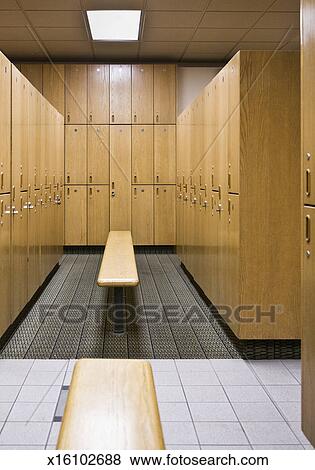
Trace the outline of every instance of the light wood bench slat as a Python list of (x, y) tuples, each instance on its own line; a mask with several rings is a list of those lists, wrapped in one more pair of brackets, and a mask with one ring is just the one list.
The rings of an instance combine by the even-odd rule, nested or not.
[(165, 448), (159, 415), (151, 365), (146, 361), (136, 360), (84, 359), (78, 361), (75, 367), (68, 396), (61, 429), (58, 440), (57, 449), (62, 450), (96, 449), (121, 450), (159, 450)]
[(111, 231), (108, 237), (98, 278), (98, 285), (103, 287), (116, 286), (137, 286), (139, 281), (135, 259), (131, 234), (129, 231)]

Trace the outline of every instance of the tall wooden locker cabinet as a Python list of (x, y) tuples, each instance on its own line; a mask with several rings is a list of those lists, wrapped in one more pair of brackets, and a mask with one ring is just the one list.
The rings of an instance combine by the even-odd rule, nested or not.
[(109, 124), (109, 65), (88, 64), (88, 120), (89, 124)]
[(153, 142), (154, 126), (150, 125), (133, 125), (132, 128), (132, 183), (137, 184), (153, 184)]
[(157, 184), (175, 184), (176, 174), (176, 155), (175, 151), (176, 141), (176, 131), (175, 126), (171, 125), (170, 126), (162, 125), (154, 125), (154, 182)]
[(110, 65), (110, 124), (131, 124), (131, 65)]
[(66, 64), (65, 69), (65, 88), (66, 92), (65, 97), (65, 122), (68, 124), (83, 124), (87, 123), (87, 65), (81, 64)]
[(315, 161), (315, 138), (314, 134), (315, 118), (315, 68), (315, 30), (314, 26), (315, 18), (315, 0), (301, 0), (301, 36), (302, 92), (302, 185), (302, 200), (304, 204), (302, 239), (302, 270), (303, 274), (302, 281), (302, 407), (302, 429), (309, 441), (315, 446), (315, 403), (314, 399), (315, 393), (315, 323), (314, 308), (315, 300), (314, 296), (315, 288), (315, 243), (315, 192), (314, 187)]
[(109, 185), (94, 185), (88, 187), (88, 239), (87, 241), (89, 245), (105, 245), (109, 231)]
[[(40, 285), (40, 232), (38, 229), (40, 226), (40, 211), (38, 208), (38, 191), (34, 191), (30, 194), (29, 194), (27, 207), (28, 213), (28, 244), (27, 248), (28, 266), (28, 299), (31, 299)], [(53, 231), (57, 228), (54, 226)]]
[(154, 122), (157, 124), (175, 124), (176, 120), (176, 66), (171, 64), (154, 64)]
[(136, 245), (154, 245), (154, 234), (153, 211), (153, 185), (132, 185), (132, 233), (133, 243)]
[(0, 336), (5, 332), (10, 325), (11, 321), (11, 303), (10, 292), (11, 288), (10, 277), (10, 220), (11, 215), (10, 202), (10, 197), (9, 193), (4, 195), (0, 195), (0, 277), (1, 281), (0, 294), (1, 301), (0, 306)]
[(110, 230), (131, 230), (131, 183), (130, 179), (131, 173), (131, 126), (126, 125), (122, 126), (117, 126), (110, 127)]
[(154, 188), (155, 193), (154, 198), (154, 216), (155, 238), (155, 245), (175, 245), (175, 186), (167, 185), (156, 185)]
[(136, 64), (132, 66), (132, 124), (153, 124), (153, 65), (140, 65)]
[(89, 125), (87, 131), (88, 148), (87, 153), (88, 177), (88, 184), (109, 184), (109, 156), (110, 152), (109, 133), (109, 125)]
[(17, 193), (12, 201), (12, 256), (11, 285), (15, 287), (11, 291), (12, 321), (17, 317), (27, 303), (28, 301), (28, 263), (27, 259), (28, 241), (28, 210), (27, 206), (28, 200), (28, 195), (25, 191), (24, 193)]
[(69, 125), (65, 127), (65, 184), (85, 184), (87, 181), (87, 126), (81, 125)]
[(43, 94), (46, 99), (56, 108), (58, 112), (64, 115), (65, 109), (65, 68), (64, 64), (43, 64)]
[(0, 52), (0, 105), (1, 109), (0, 118), (0, 140), (1, 144), (0, 163), (0, 193), (6, 193), (10, 191), (10, 175), (11, 153), (11, 65), (8, 59)]
[(65, 245), (87, 245), (87, 186), (66, 186), (65, 203)]

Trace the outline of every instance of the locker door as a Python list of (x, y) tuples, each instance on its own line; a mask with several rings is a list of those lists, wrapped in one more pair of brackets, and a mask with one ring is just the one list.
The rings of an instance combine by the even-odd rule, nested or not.
[(0, 338), (10, 325), (11, 321), (10, 287), (10, 229), (10, 194), (0, 196), (0, 276), (1, 280), (0, 287), (0, 296), (1, 300), (0, 307)]
[(132, 65), (132, 122), (135, 124), (153, 124), (153, 65)]
[[(227, 283), (227, 300), (224, 302), (233, 309), (240, 305), (239, 284), (239, 274), (240, 242), (239, 238), (240, 234), (239, 207), (239, 195), (230, 194), (228, 197), (228, 241), (227, 260), (228, 264), (227, 275), (228, 282)], [(238, 333), (239, 325), (236, 321), (234, 314), (232, 317), (233, 322), (229, 323), (229, 325), (233, 330), (236, 335)]]
[(44, 190), (40, 192), (39, 200), (40, 204), (39, 208), (40, 216), (40, 268), (41, 284), (45, 280), (48, 274), (49, 270), (49, 243), (50, 223), (50, 218), (48, 202), (48, 190)]
[(88, 245), (100, 245), (105, 246), (109, 231), (109, 185), (98, 186), (89, 186), (88, 191)]
[(132, 126), (132, 182), (135, 184), (153, 184), (153, 126), (149, 125), (144, 125), (142, 126)]
[(69, 125), (71, 126), (65, 126), (65, 172), (66, 184), (86, 184), (87, 182), (87, 126), (82, 125), (76, 126)]
[(226, 196), (220, 198), (220, 193), (218, 193), (218, 200), (216, 209), (218, 221), (218, 238), (217, 242), (218, 248), (217, 279), (217, 297), (216, 301), (217, 305), (226, 305), (228, 296), (228, 271), (229, 267), (228, 260), (228, 221), (227, 198)]
[(7, 58), (2, 54), (0, 52), (0, 106), (1, 110), (0, 117), (0, 140), (1, 144), (0, 163), (0, 193), (5, 193), (10, 191), (10, 172), (11, 148), (10, 150), (11, 142), (11, 65)]
[(70, 187), (66, 187), (65, 210), (65, 245), (87, 245), (87, 187), (83, 186), (74, 186)]
[(41, 152), (42, 148), (41, 141), (41, 104), (42, 98), (40, 94), (36, 93), (35, 119), (35, 164), (34, 183), (35, 189), (40, 189), (41, 177), (41, 160), (42, 156)]
[(133, 243), (136, 245), (154, 245), (153, 215), (153, 186), (150, 185), (140, 186), (133, 185), (132, 190), (132, 233)]
[(111, 126), (110, 131), (110, 185), (110, 230), (131, 230), (131, 126)]
[(43, 94), (46, 99), (58, 110), (58, 112), (64, 115), (65, 101), (65, 86), (64, 82), (65, 76), (65, 68), (64, 64), (43, 64)]
[(176, 134), (175, 126), (156, 126), (154, 128), (154, 181), (158, 184), (174, 184), (176, 177), (176, 152), (175, 150)]
[(40, 212), (38, 209), (38, 191), (34, 192), (29, 195), (27, 207), (28, 213), (28, 299), (31, 299), (34, 294), (39, 287), (40, 283), (40, 229), (39, 231), (40, 223)]
[(154, 122), (158, 124), (175, 124), (176, 122), (176, 66), (171, 64), (166, 65), (160, 64), (154, 64)]
[(88, 182), (91, 184), (109, 184), (109, 154), (110, 150), (109, 143), (109, 125), (100, 125), (96, 126), (92, 126), (88, 126), (88, 152), (87, 156), (88, 166)]
[(154, 207), (155, 223), (155, 245), (174, 245), (176, 240), (175, 233), (175, 186), (165, 185), (157, 185), (155, 188)]
[(240, 73), (239, 54), (230, 61), (228, 68), (228, 135), (227, 139), (228, 147), (227, 151), (228, 153), (228, 192), (239, 193), (239, 171), (240, 149), (240, 108), (239, 110), (240, 102)]
[(314, 399), (315, 381), (314, 368), (315, 346), (314, 338), (315, 334), (315, 318), (314, 314), (315, 294), (314, 286), (315, 272), (315, 207), (304, 207), (303, 242), (303, 273), (302, 296), (303, 302), (302, 309), (303, 313), (302, 322), (303, 327), (302, 334), (302, 391), (303, 395), (302, 404), (302, 428), (308, 438), (313, 439), (312, 443), (314, 444), (314, 422), (315, 412)]
[(110, 123), (115, 124), (131, 124), (131, 65), (110, 65)]
[(88, 122), (91, 124), (109, 124), (109, 65), (100, 65), (90, 64), (88, 67)]
[(36, 112), (37, 100), (36, 102), (37, 91), (29, 84), (29, 112), (28, 135), (28, 187), (33, 191), (35, 188), (37, 170), (36, 141)]
[(35, 88), (41, 93), (42, 93), (43, 75), (43, 68), (42, 64), (38, 64), (24, 63), (26, 64), (21, 64), (21, 69), (20, 69), (22, 73)]
[(65, 122), (68, 124), (85, 124), (87, 121), (87, 65), (71, 64), (66, 64), (65, 69), (65, 88), (66, 92), (65, 94), (66, 98), (65, 109)]
[(12, 66), (12, 185), (18, 190), (27, 190), (27, 175), (28, 169), (27, 165), (28, 149), (28, 83), (25, 77), (20, 73), (16, 67)]
[(27, 227), (27, 208), (28, 196), (26, 192), (16, 194), (12, 202), (14, 208), (12, 212), (12, 268), (12, 292), (11, 290), (12, 298), (11, 302), (12, 308), (12, 322), (18, 316), (28, 301), (28, 280), (27, 245), (27, 238), (28, 234)]

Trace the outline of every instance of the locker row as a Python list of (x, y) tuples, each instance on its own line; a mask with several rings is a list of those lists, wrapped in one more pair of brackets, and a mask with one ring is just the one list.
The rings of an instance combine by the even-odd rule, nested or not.
[(115, 149), (117, 145), (123, 145), (126, 159), (131, 159), (131, 179), (133, 184), (174, 184), (176, 177), (175, 173), (176, 161), (176, 125), (126, 125), (120, 126), (98, 125), (66, 125), (65, 130), (65, 184), (109, 184), (110, 174), (110, 161), (115, 159)]
[(106, 241), (109, 230), (132, 230), (134, 245), (175, 245), (175, 186), (169, 185), (132, 185), (126, 193), (124, 192), (123, 199), (108, 185), (91, 185), (89, 186), (66, 186), (65, 191), (65, 245), (104, 245)]
[[(241, 51), (229, 62), (178, 119), (177, 136), (177, 252), (183, 263), (211, 301), (216, 305), (224, 307), (219, 311), (237, 336), (242, 339), (295, 339), (300, 337), (301, 282), (300, 233), (300, 185), (296, 178), (300, 171), (300, 135), (298, 127), (300, 102), (299, 77), (299, 54), (292, 52), (279, 52), (274, 55), (267, 52), (245, 52)], [(239, 106), (227, 116), (226, 91), (232, 88), (241, 89)], [(207, 115), (199, 113), (201, 104), (210, 89), (214, 100), (208, 105), (216, 110), (210, 127)], [(271, 312), (281, 312), (272, 322), (272, 313), (261, 318), (258, 311)], [(193, 124), (186, 125), (191, 118)], [(269, 122), (264, 127), (261, 122)], [(228, 93), (229, 98), (234, 94)]]
[(119, 65), (93, 64), (61, 64), (55, 65), (43, 64), (20, 64), (21, 70), (39, 89), (65, 117), (65, 124), (154, 124), (176, 124), (176, 66), (172, 64)]

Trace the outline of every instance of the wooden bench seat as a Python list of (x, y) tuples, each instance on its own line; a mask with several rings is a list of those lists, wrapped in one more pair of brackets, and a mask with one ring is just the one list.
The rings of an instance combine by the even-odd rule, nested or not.
[(77, 362), (74, 370), (57, 445), (57, 450), (84, 450), (88, 449), (119, 450), (160, 450), (165, 449), (158, 408), (151, 366), (148, 361), (136, 360), (83, 359)]
[(132, 240), (131, 232), (127, 231), (110, 231), (107, 241), (98, 277), (98, 285), (102, 287), (114, 287), (114, 304), (118, 308), (113, 311), (114, 331), (117, 334), (124, 334), (125, 330), (124, 324), (125, 322), (125, 309), (121, 308), (124, 303), (124, 298), (123, 291), (125, 287), (133, 287), (138, 285), (139, 281)]

